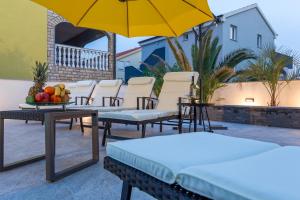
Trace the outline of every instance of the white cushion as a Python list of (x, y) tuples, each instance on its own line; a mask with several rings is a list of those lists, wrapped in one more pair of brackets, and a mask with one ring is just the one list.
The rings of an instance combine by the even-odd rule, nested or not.
[(96, 83), (95, 82), (94, 80), (83, 80), (81, 81), (77, 81), (76, 83), (77, 87), (84, 87), (91, 86)]
[(142, 121), (156, 119), (163, 117), (165, 117), (172, 116), (177, 114), (177, 111), (167, 111), (149, 110), (127, 110), (126, 108), (126, 110), (119, 112), (112, 112), (102, 113), (100, 116), (100, 118), (125, 120), (132, 121)]
[(137, 98), (140, 97), (150, 97), (153, 89), (153, 86), (155, 82), (155, 78), (151, 77), (134, 77), (136, 78), (131, 78), (128, 83), (127, 89), (126, 89), (124, 97), (124, 101), (122, 105), (124, 107), (137, 107)]
[(154, 83), (155, 79), (156, 78), (150, 77), (136, 77), (129, 79), (128, 84), (129, 85), (145, 85)]
[(252, 140), (236, 138), (220, 135), (208, 133), (191, 133), (193, 134), (188, 134), (156, 137), (109, 143), (107, 147), (107, 153), (110, 157), (150, 175), (164, 182), (171, 184), (175, 182), (177, 174), (180, 170), (191, 166), (208, 164), (222, 162), (237, 159), (271, 150), (280, 146), (276, 144), (261, 142)]
[(71, 83), (66, 83), (66, 88), (68, 89), (72, 89), (78, 86), (77, 85), (77, 84), (73, 82)]
[(89, 105), (79, 105), (77, 106), (70, 106), (67, 108), (72, 109), (77, 109), (82, 110), (80, 109), (87, 110), (95, 110), (101, 112), (99, 113), (104, 112), (111, 112), (127, 110), (132, 110), (136, 109), (135, 107), (131, 108), (126, 108), (118, 106), (109, 106), (105, 107)]
[(169, 72), (165, 74), (164, 79), (165, 81), (169, 81), (184, 82), (191, 82), (192, 80), (193, 75), (196, 82), (199, 76), (200, 75), (196, 72)]
[[(76, 87), (72, 88), (70, 88), (71, 92), (70, 98), (71, 96), (71, 101), (75, 101), (75, 98), (78, 97), (90, 97), (92, 93), (94, 90), (96, 82), (97, 81), (80, 81), (76, 82)], [(85, 104), (87, 103), (85, 99), (83, 102), (83, 104)]]
[[(121, 86), (122, 82), (121, 80), (101, 80), (96, 86), (92, 94), (93, 101), (92, 104), (94, 106), (102, 106), (103, 104), (103, 97), (117, 97), (119, 90)], [(104, 105), (109, 105), (109, 99), (104, 99), (106, 100), (106, 104)]]
[(191, 76), (194, 76), (196, 81), (197, 80), (199, 76), (197, 72), (168, 72), (164, 77), (164, 81), (159, 98), (158, 104), (157, 107), (158, 110), (178, 110), (178, 102), (180, 97), (186, 97), (189, 95), (190, 91), (190, 87), (192, 80)]
[(118, 86), (122, 84), (122, 80), (103, 80), (99, 82), (98, 85), (102, 87), (114, 87)]
[(300, 147), (284, 147), (254, 156), (238, 160), (212, 165), (193, 167), (182, 170), (178, 175), (177, 182), (183, 187), (190, 191), (203, 195), (212, 199), (223, 200), (250, 200), (300, 200), (300, 193), (299, 189), (300, 185)]

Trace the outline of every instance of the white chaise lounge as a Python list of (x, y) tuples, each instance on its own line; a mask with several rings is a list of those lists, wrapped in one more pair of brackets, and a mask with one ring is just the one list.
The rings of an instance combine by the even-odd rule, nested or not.
[[(151, 77), (134, 77), (129, 80), (127, 87), (125, 90), (125, 94), (123, 98), (117, 97), (118, 92), (122, 82), (112, 81), (102, 81), (96, 86), (94, 94), (92, 95), (94, 100), (91, 105), (77, 106), (69, 107), (75, 109), (87, 109), (98, 110), (100, 115), (106, 112), (113, 112), (125, 110), (133, 110), (139, 108), (139, 102), (145, 98), (149, 98), (151, 95), (155, 81), (155, 78)], [(81, 122), (81, 129), (84, 133), (84, 127), (92, 127), (88, 124)], [(106, 106), (105, 101), (109, 98), (109, 106)], [(108, 83), (113, 83), (115, 84), (108, 87)], [(103, 128), (101, 125), (99, 128)], [(117, 86), (119, 86), (117, 90)]]
[(78, 109), (95, 109), (93, 108), (108, 106), (106, 105), (112, 106), (114, 103), (115, 98), (118, 96), (119, 91), (122, 84), (122, 80), (101, 80), (95, 87), (92, 93), (89, 98), (86, 98), (82, 97), (86, 100), (86, 103), (80, 104), (74, 106), (70, 106), (67, 108)]
[(193, 133), (168, 136), (163, 136), (109, 143), (107, 147), (107, 156), (104, 162), (105, 169), (120, 177), (123, 182), (122, 199), (130, 200), (132, 187), (136, 187), (158, 199), (164, 199), (205, 200), (209, 199), (226, 200), (269, 200), (290, 199), (294, 200), (299, 199), (299, 193), (297, 189), (300, 183), (300, 173), (298, 173), (300, 165), (300, 147), (283, 148), (276, 144), (245, 139), (231, 137), (215, 134), (201, 132), (199, 133)]
[[(117, 112), (107, 112), (99, 114), (99, 121), (103, 121), (106, 124), (102, 141), (102, 145), (105, 145), (106, 138), (119, 139), (128, 139), (128, 138), (111, 135), (110, 131), (112, 123), (116, 123), (127, 124), (142, 126), (142, 137), (145, 137), (146, 125), (150, 123), (162, 122), (167, 120), (178, 119), (181, 117), (181, 109), (179, 109), (179, 99), (188, 97), (190, 91), (190, 87), (193, 76), (197, 80), (199, 76), (197, 72), (168, 72), (164, 77), (164, 81), (161, 92), (159, 96), (157, 105), (155, 109), (151, 110), (128, 110)], [(181, 132), (181, 123), (178, 123), (179, 132)]]

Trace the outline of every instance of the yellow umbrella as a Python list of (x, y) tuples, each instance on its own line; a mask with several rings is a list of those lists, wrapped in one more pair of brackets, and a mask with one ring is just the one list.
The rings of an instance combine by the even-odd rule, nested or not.
[(185, 32), (188, 29), (202, 23), (213, 19), (213, 15), (208, 5), (207, 0), (31, 0), (57, 13), (65, 18), (75, 26), (90, 28), (112, 32), (129, 37), (144, 36), (178, 36)]

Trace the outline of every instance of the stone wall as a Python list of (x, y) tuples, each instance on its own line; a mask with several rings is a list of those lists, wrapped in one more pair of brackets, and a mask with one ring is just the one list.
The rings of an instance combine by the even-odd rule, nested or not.
[(213, 106), (208, 108), (209, 116), (212, 121), (222, 121), (226, 122), (248, 124), (259, 125), (275, 127), (292, 128), (300, 129), (300, 108), (276, 107), (262, 107), (240, 106)]
[(48, 52), (47, 57), (48, 55), (49, 72), (50, 70), (49, 77), (49, 81), (58, 81), (69, 82), (74, 81), (91, 79), (95, 80), (114, 79), (116, 66), (115, 59), (115, 34), (107, 32), (105, 32), (108, 39), (108, 51), (110, 55), (108, 63), (109, 67), (108, 66), (108, 71), (97, 70), (93, 69), (73, 68), (69, 67), (57, 66), (55, 64), (55, 26), (63, 22), (68, 22), (64, 18), (51, 11), (48, 11)]
[(62, 82), (70, 82), (82, 80), (98, 80), (96, 81), (105, 80), (109, 80), (113, 79), (113, 73), (111, 70), (107, 71), (103, 71), (92, 69), (88, 69), (74, 68), (59, 66), (51, 66), (49, 78), (49, 81)]

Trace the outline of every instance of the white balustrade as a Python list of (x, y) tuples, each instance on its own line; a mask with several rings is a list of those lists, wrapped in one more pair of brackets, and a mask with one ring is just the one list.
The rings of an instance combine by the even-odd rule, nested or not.
[(56, 44), (55, 47), (55, 63), (57, 66), (61, 66), (75, 68), (94, 69), (103, 71), (107, 71), (109, 67), (108, 65), (109, 57), (109, 52), (100, 51), (96, 50), (75, 47), (66, 45)]

